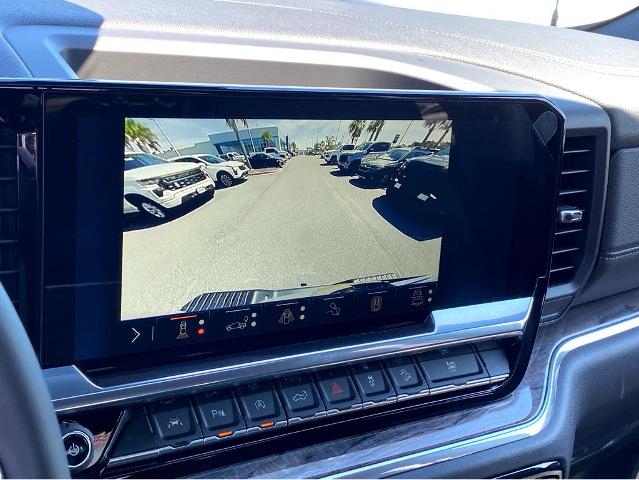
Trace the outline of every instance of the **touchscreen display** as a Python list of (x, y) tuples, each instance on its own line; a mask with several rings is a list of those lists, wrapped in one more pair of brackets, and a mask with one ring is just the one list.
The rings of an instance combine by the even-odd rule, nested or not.
[[(274, 304), (282, 306), (276, 315), (279, 323), (301, 322), (316, 308), (305, 300), (319, 301), (320, 315), (338, 321), (358, 316), (393, 313), (394, 309), (428, 309), (439, 272), (443, 219), (446, 214), (449, 154), (456, 127), (441, 111), (426, 120), (336, 120), (129, 118), (124, 121), (123, 184), (123, 242), (121, 320), (188, 313)], [(249, 309), (229, 319), (227, 329), (249, 329), (257, 325), (256, 312)]]

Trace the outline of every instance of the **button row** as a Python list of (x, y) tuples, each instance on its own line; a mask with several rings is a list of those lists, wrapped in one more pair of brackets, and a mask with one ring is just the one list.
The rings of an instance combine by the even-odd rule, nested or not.
[(432, 302), (436, 283), (431, 282), (408, 287), (376, 286), (359, 285), (356, 292), (342, 292), (334, 294), (275, 302), (267, 302), (226, 308), (207, 310), (121, 322), (123, 354), (169, 346), (182, 346), (273, 333), (311, 326), (330, 325), (340, 322), (402, 314), (426, 310)]
[[(463, 345), (419, 354), (357, 364), (352, 366), (320, 371), (314, 374), (295, 375), (280, 379), (243, 385), (235, 389), (221, 389), (192, 396), (154, 403), (146, 410), (150, 428), (141, 428), (139, 416), (126, 425), (119, 436), (120, 440), (111, 454), (110, 465), (122, 463), (164, 452), (292, 424), (317, 418), (404, 400), (495, 383), (506, 379), (510, 373), (509, 360), (497, 342), (474, 345)], [(136, 428), (137, 435), (147, 436), (136, 442), (131, 441), (130, 428)], [(136, 452), (135, 444), (145, 445), (146, 452)], [(155, 445), (150, 451), (148, 445)]]

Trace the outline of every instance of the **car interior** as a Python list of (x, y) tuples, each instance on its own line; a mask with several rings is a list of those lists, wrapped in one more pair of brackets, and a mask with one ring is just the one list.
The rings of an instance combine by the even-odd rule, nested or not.
[[(0, 478), (639, 478), (639, 157), (639, 4), (584, 5), (569, 1), (524, 2), (535, 21), (497, 1), (478, 4), (381, 0), (114, 0), (24, 0), (5, 3), (0, 11), (0, 350)], [(594, 11), (570, 23), (569, 9)]]

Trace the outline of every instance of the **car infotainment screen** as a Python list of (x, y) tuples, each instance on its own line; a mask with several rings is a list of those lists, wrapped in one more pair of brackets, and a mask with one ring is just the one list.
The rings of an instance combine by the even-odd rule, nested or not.
[[(123, 240), (121, 318), (125, 320), (164, 315), (174, 319), (175, 337), (205, 336), (211, 322), (222, 323), (224, 330), (260, 331), (263, 321), (283, 325), (333, 323), (374, 315), (390, 315), (409, 310), (427, 310), (433, 298), (439, 271), (443, 218), (446, 214), (449, 156), (455, 126), (442, 111), (427, 120), (337, 120), (126, 118), (124, 125), (123, 180)], [(258, 307), (274, 310), (268, 319)]]
[(154, 353), (136, 357), (142, 367), (198, 357), (250, 356), (264, 349), (286, 349), (295, 344), (357, 341), (361, 338), (434, 331), (438, 311), (532, 296), (547, 279), (556, 209), (563, 127), (562, 118), (546, 99), (524, 97), (437, 92), (349, 91), (231, 87), (179, 86), (82, 85), (68, 89), (42, 91), (44, 128), (36, 144), (41, 147), (43, 212), (42, 323), (46, 330), (45, 365), (64, 365), (74, 361), (93, 368), (126, 368), (133, 354)]

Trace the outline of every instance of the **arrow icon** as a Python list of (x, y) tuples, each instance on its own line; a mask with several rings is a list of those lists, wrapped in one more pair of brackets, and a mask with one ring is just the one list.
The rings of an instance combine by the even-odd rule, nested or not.
[(141, 333), (139, 331), (132, 327), (132, 331), (136, 334), (135, 335), (132, 340), (131, 343), (133, 343), (140, 337)]

